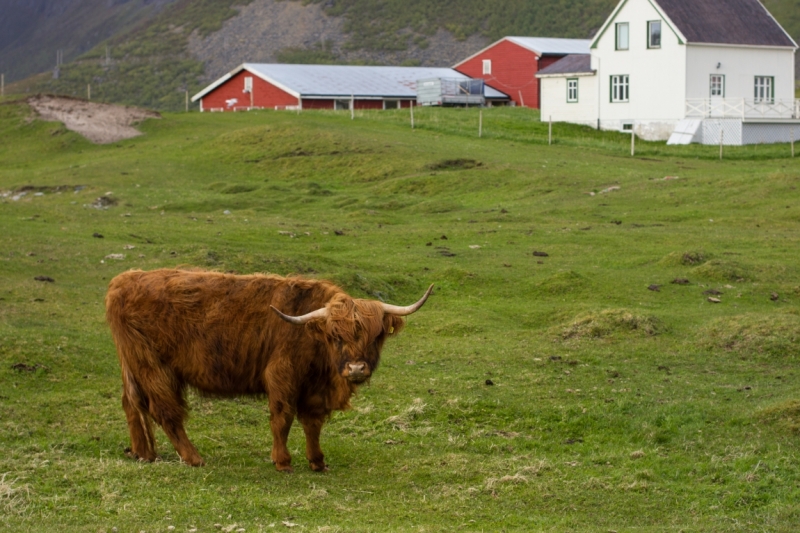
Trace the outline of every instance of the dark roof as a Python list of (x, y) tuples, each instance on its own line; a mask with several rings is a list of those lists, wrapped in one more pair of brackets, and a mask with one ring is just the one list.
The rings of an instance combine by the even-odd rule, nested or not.
[(591, 73), (595, 71), (591, 69), (591, 56), (588, 54), (571, 54), (565, 56), (561, 59), (538, 72), (537, 75), (567, 74), (586, 73)]
[(685, 36), (688, 42), (726, 44), (795, 47), (795, 44), (781, 27), (758, 0), (655, 0), (663, 11), (674, 23), (679, 31)]

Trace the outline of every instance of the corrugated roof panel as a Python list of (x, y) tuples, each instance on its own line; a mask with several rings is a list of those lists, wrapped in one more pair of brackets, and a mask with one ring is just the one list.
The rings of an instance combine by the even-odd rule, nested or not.
[(513, 36), (505, 38), (519, 45), (543, 55), (554, 54), (552, 55), (571, 54), (589, 54), (590, 50), (591, 40), (583, 39), (569, 39), (557, 38), (535, 37), (519, 37)]
[[(425, 78), (469, 78), (450, 68), (372, 66), (326, 65), (270, 64), (244, 63), (247, 70), (299, 93), (303, 97), (324, 97), (347, 98), (351, 96), (359, 98), (381, 97), (416, 98), (416, 81)], [(507, 95), (486, 86), (486, 98), (503, 98)]]
[(538, 72), (536, 76), (542, 76), (563, 74), (591, 73), (595, 71), (591, 68), (591, 56), (587, 54), (572, 54), (566, 56)]

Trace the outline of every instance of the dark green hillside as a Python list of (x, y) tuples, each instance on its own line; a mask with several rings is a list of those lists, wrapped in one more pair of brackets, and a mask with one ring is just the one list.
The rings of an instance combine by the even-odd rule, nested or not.
[(447, 0), (434, 2), (423, 0), (339, 0), (326, 10), (330, 15), (344, 15), (347, 20), (346, 28), (350, 36), (350, 43), (352, 47), (393, 50), (406, 48), (407, 39), (398, 39), (399, 33), (410, 29), (420, 36), (431, 35), (441, 28), (446, 29), (461, 39), (479, 32), (493, 40), (508, 35), (529, 35), (557, 37), (588, 38), (597, 30), (616, 4), (616, 0), (498, 0), (491, 2), (480, 0)]
[[(178, 0), (161, 10), (159, 15), (96, 46), (63, 68), (61, 78), (55, 81), (48, 75), (17, 86), (17, 91), (40, 91), (85, 96), (88, 84), (92, 84), (92, 96), (95, 100), (144, 106), (164, 110), (178, 110), (183, 108), (185, 91), (196, 92), (209, 81), (203, 64), (188, 51), (188, 38), (194, 32), (201, 36), (209, 35), (219, 30), (223, 22), (237, 14), (236, 6), (248, 4), (253, 0)], [(443, 28), (460, 40), (477, 34), (493, 40), (506, 35), (530, 35), (586, 38), (594, 33), (614, 7), (616, 0), (499, 0), (492, 2), (481, 0), (339, 0), (335, 1), (307, 0), (323, 4), (324, 14), (345, 18), (344, 30), (347, 34), (343, 50), (374, 52), (376, 58), (383, 52), (399, 52), (423, 49), (432, 46), (430, 38)], [(330, 50), (330, 43), (314, 42), (305, 47), (285, 49), (275, 57), (282, 62), (338, 63), (345, 59)], [(797, 0), (766, 0), (767, 7), (796, 39), (800, 38), (800, 11)], [(111, 60), (106, 62), (106, 43), (111, 50)], [(42, 45), (43, 54), (50, 49)], [(465, 48), (464, 56), (473, 51)]]

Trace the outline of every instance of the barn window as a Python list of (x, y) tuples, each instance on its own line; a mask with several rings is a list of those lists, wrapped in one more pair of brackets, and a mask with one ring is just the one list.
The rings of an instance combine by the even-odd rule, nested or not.
[(774, 77), (766, 76), (756, 76), (754, 86), (754, 99), (755, 103), (773, 103), (774, 99)]
[(725, 97), (725, 75), (713, 74), (710, 77), (710, 97)]
[(484, 75), (491, 74), (492, 74), (492, 61), (489, 59), (484, 59), (483, 61), (482, 59), (483, 73)]
[(648, 21), (648, 48), (652, 49), (656, 49), (661, 47), (661, 21)]
[(351, 101), (350, 99), (338, 99), (334, 100), (334, 109), (337, 110), (348, 110), (350, 109)]
[(253, 86), (253, 78), (251, 77), (245, 77), (244, 80), (244, 92), (252, 92)]
[(384, 100), (384, 109), (399, 109), (400, 107), (400, 103), (402, 103), (398, 100)]
[(611, 102), (629, 102), (629, 75), (613, 75), (611, 78)]
[(616, 23), (616, 50), (629, 50), (629, 23)]
[(578, 102), (578, 78), (572, 79), (567, 79), (567, 103), (574, 103)]

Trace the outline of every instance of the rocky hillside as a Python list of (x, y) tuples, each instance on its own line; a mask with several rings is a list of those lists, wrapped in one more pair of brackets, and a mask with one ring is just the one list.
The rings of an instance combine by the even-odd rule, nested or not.
[[(616, 0), (341, 0), (0, 0), (0, 9), (3, 3), (24, 5), (29, 17), (20, 15), (18, 24), (0, 18), (0, 30), (14, 27), (15, 37), (0, 36), (0, 70), (26, 74), (52, 66), (56, 47), (65, 48), (65, 59), (78, 56), (61, 70), (60, 80), (46, 74), (12, 87), (18, 91), (44, 91), (84, 96), (91, 83), (93, 99), (165, 109), (182, 109), (186, 90), (192, 93), (242, 62), (344, 63), (449, 66), (504, 35), (527, 35), (590, 38), (616, 4)], [(763, 0), (768, 7), (796, 39), (800, 36), (800, 11), (797, 0)], [(38, 63), (19, 61), (36, 41), (29, 34), (46, 35), (36, 49), (45, 58)], [(82, 21), (70, 31), (60, 32), (58, 12)], [(62, 43), (77, 42), (72, 48)]]

